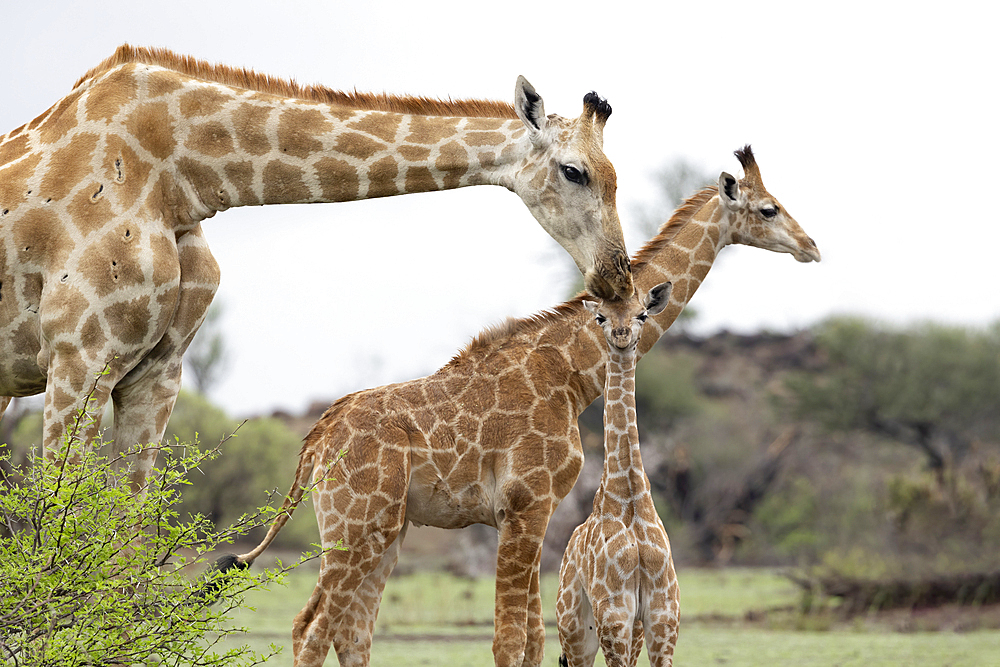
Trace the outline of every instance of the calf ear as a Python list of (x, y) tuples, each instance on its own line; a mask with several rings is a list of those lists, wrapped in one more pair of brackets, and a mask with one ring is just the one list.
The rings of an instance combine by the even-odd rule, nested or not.
[(726, 172), (722, 172), (719, 177), (718, 186), (720, 201), (725, 208), (729, 210), (736, 210), (742, 207), (745, 203), (746, 198), (740, 189), (738, 182), (735, 177)]
[(537, 146), (543, 142), (547, 121), (542, 98), (528, 81), (522, 76), (518, 76), (515, 88), (515, 99), (514, 106), (517, 114), (528, 130), (530, 141)]
[(644, 305), (648, 315), (655, 316), (662, 312), (668, 303), (672, 288), (672, 282), (664, 282), (650, 289), (645, 298)]
[(599, 305), (596, 301), (583, 300), (582, 303), (587, 310), (593, 314), (597, 315), (598, 305)]

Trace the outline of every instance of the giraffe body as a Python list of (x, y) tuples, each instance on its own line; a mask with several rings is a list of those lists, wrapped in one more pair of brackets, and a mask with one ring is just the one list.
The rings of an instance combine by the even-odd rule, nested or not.
[(651, 665), (662, 667), (671, 665), (679, 624), (679, 590), (666, 532), (654, 506), (640, 453), (635, 400), (635, 377), (636, 349), (644, 321), (664, 309), (672, 285), (665, 283), (651, 289), (643, 304), (638, 299), (583, 303), (596, 317), (604, 332), (609, 353), (604, 388), (605, 461), (600, 486), (596, 491), (591, 516), (572, 533), (560, 568), (557, 604), (557, 623), (562, 653), (561, 666), (591, 667), (600, 646), (608, 666), (635, 666), (645, 637)]
[[(77, 82), (70, 94), (36, 119), (0, 138), (0, 395), (3, 408), (11, 397), (45, 393), (44, 443), (49, 452), (58, 447), (91, 388), (95, 412), (113, 400), (116, 415), (112, 436), (116, 451), (160, 440), (180, 385), (182, 355), (198, 329), (219, 284), (220, 272), (202, 234), (201, 221), (235, 206), (346, 201), (476, 185), (502, 185), (519, 195), (543, 227), (572, 254), (593, 294), (632, 293), (631, 275), (615, 207), (615, 172), (600, 148), (610, 107), (594, 93), (586, 95), (581, 117), (570, 120), (545, 114), (541, 96), (521, 77), (515, 88), (515, 105), (477, 101), (446, 101), (340, 92), (280, 81), (249, 71), (218, 67), (167, 52), (124, 47)], [(140, 485), (152, 464), (149, 450), (137, 464), (133, 482)], [(89, 441), (98, 424), (79, 436)]]
[[(604, 335), (578, 297), (550, 311), (522, 320), (512, 320), (482, 333), (443, 368), (428, 377), (353, 393), (338, 400), (317, 422), (304, 442), (295, 479), (283, 508), (292, 512), (312, 480), (317, 483), (313, 498), (324, 548), (342, 541), (348, 551), (327, 551), (313, 595), (292, 625), (296, 666), (321, 665), (332, 644), (342, 665), (367, 665), (373, 629), (383, 590), (410, 522), (452, 528), (483, 522), (499, 529), (493, 653), (497, 665), (541, 665), (545, 635), (538, 584), (542, 540), (551, 514), (575, 482), (584, 461), (576, 418), (603, 391), (608, 354)], [(636, 288), (643, 292), (669, 279), (673, 285), (665, 310), (647, 320), (635, 356), (640, 358), (672, 323), (710, 269), (718, 250), (735, 241), (792, 254), (801, 261), (819, 261), (817, 246), (763, 188), (749, 147), (737, 153), (748, 175), (740, 182), (724, 172), (720, 177), (721, 191), (709, 187), (688, 200), (632, 261)], [(251, 564), (270, 544), (289, 517), (282, 512), (258, 547), (233, 559), (235, 564)]]

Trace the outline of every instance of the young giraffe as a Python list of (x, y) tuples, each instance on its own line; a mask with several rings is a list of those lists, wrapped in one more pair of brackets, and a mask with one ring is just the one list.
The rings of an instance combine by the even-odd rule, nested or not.
[[(38, 118), (0, 138), (0, 397), (0, 417), (10, 398), (45, 392), (44, 446), (56, 449), (99, 373), (92, 407), (99, 412), (110, 398), (115, 404), (114, 449), (160, 441), (179, 388), (183, 353), (200, 325), (219, 284), (219, 269), (203, 238), (200, 221), (235, 206), (344, 201), (478, 185), (502, 185), (519, 195), (544, 229), (566, 248), (584, 274), (587, 287), (594, 295), (632, 294), (631, 274), (615, 205), (615, 172), (600, 148), (611, 107), (594, 93), (586, 95), (582, 115), (572, 120), (545, 115), (542, 99), (522, 76), (516, 83), (514, 104), (343, 93), (319, 87), (302, 87), (248, 71), (215, 66), (165, 51), (125, 47), (81, 78), (70, 94)], [(151, 449), (137, 466), (133, 483), (141, 483), (156, 454)], [(89, 441), (97, 424), (79, 436)]]
[[(315, 591), (292, 625), (295, 665), (321, 665), (332, 642), (342, 665), (368, 665), (373, 627), (386, 580), (394, 566), (409, 522), (455, 529), (481, 522), (499, 531), (493, 651), (496, 665), (541, 665), (545, 635), (539, 591), (539, 565), (543, 538), (551, 514), (575, 482), (584, 461), (576, 418), (602, 393), (608, 356), (603, 334), (577, 297), (552, 311), (487, 330), (438, 372), (425, 378), (353, 393), (337, 401), (316, 423), (303, 444), (296, 476), (283, 508), (290, 513), (301, 500), (304, 487), (317, 480), (313, 500), (324, 547), (343, 541), (348, 550), (325, 552)], [(673, 322), (707, 274), (718, 251), (733, 242), (791, 253), (801, 262), (820, 261), (817, 246), (764, 188), (749, 145), (736, 153), (747, 175), (740, 181), (723, 172), (719, 188), (709, 187), (687, 200), (632, 262), (635, 285), (642, 293), (669, 279), (673, 285), (668, 307), (647, 322), (636, 356), (641, 357)], [(281, 513), (258, 548), (223, 561), (223, 567), (251, 564), (271, 543), (289, 516)], [(333, 466), (340, 451), (345, 457)]]
[(590, 517), (573, 531), (560, 567), (557, 603), (557, 623), (562, 653), (560, 666), (591, 667), (600, 646), (608, 666), (635, 666), (645, 637), (651, 665), (658, 667), (671, 666), (679, 627), (679, 592), (667, 534), (653, 504), (649, 482), (642, 465), (636, 417), (635, 388), (636, 349), (645, 320), (660, 313), (667, 305), (672, 284), (664, 283), (652, 288), (642, 304), (636, 299), (595, 302), (583, 300), (583, 306), (593, 313), (606, 338), (608, 354), (604, 393), (604, 422), (605, 454), (603, 472)]

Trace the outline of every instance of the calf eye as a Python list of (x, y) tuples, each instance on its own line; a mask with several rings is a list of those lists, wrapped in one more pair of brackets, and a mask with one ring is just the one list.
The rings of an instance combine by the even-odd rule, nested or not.
[(597, 324), (602, 325), (607, 321), (605, 317), (600, 315), (596, 315), (595, 318), (595, 322), (596, 320)]

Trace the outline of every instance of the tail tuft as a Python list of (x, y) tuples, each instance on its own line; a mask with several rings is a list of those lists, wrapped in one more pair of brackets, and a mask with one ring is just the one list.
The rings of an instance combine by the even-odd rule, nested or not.
[(565, 654), (561, 654), (558, 659), (558, 661), (559, 667), (568, 667), (568, 662), (566, 657)]
[(249, 567), (249, 563), (241, 561), (237, 555), (229, 553), (220, 557), (209, 571), (209, 575), (215, 572), (225, 572), (232, 569), (246, 569)]
[(216, 601), (216, 597), (221, 587), (221, 579), (226, 572), (233, 570), (244, 570), (249, 568), (250, 563), (242, 560), (235, 554), (226, 554), (217, 559), (214, 565), (207, 570), (202, 577), (203, 582), (200, 588), (194, 595), (194, 599), (202, 603), (206, 603), (210, 606)]

